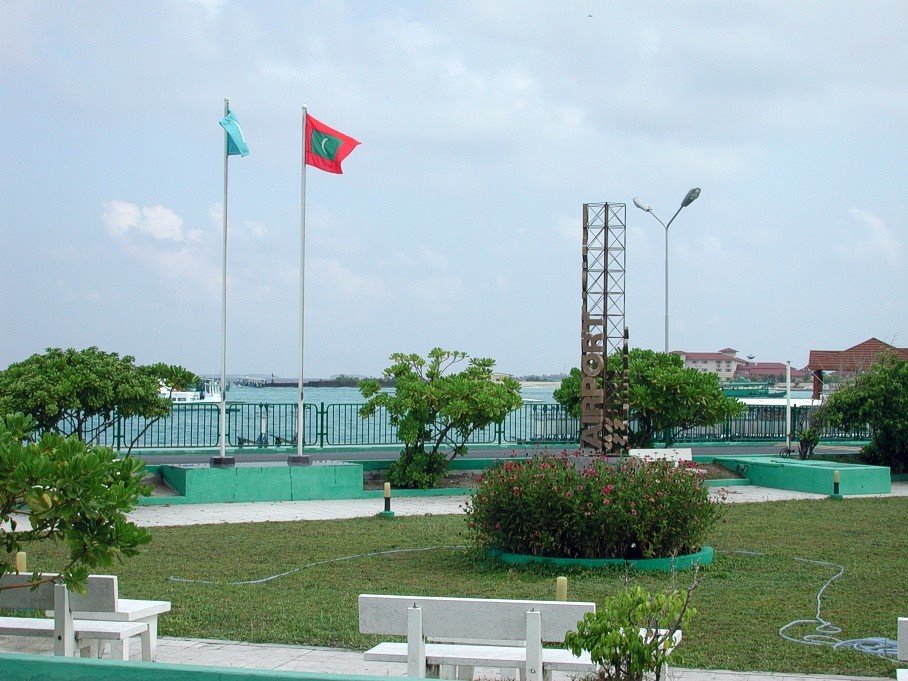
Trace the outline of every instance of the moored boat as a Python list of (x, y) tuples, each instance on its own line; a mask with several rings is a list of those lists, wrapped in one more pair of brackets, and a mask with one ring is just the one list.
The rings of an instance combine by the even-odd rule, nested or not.
[(182, 390), (180, 391), (174, 390), (162, 382), (159, 389), (159, 396), (163, 398), (168, 399), (175, 403), (219, 403), (221, 400), (220, 388), (218, 379), (204, 379), (200, 385), (199, 389), (190, 391)]

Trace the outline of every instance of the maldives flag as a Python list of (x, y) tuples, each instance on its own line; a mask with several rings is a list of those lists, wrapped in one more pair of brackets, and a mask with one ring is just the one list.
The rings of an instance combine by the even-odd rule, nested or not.
[(313, 118), (307, 112), (305, 126), (305, 163), (325, 171), (338, 174), (342, 173), (341, 163), (353, 150), (360, 143), (351, 137), (337, 131)]

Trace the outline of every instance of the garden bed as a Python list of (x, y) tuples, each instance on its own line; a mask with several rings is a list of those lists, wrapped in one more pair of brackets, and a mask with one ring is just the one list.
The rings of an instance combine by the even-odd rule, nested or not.
[[(452, 489), (461, 488), (466, 490), (475, 488), (484, 472), (483, 470), (450, 470), (437, 487), (442, 488), (448, 488)], [(743, 479), (742, 475), (723, 466), (713, 463), (695, 463), (692, 469), (702, 480), (710, 480)], [(379, 490), (383, 488), (385, 471), (381, 470), (364, 471), (363, 480), (364, 490)]]

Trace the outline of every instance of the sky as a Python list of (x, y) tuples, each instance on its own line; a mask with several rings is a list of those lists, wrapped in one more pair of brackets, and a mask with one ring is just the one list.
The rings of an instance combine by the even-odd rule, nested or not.
[(435, 345), (497, 360), (497, 369), (512, 374), (561, 373), (580, 363), (582, 204), (626, 202), (626, 316), (632, 347), (664, 348), (665, 229), (632, 203), (639, 196), (667, 223), (691, 187), (701, 187), (701, 196), (677, 216), (669, 231), (670, 348), (705, 353), (731, 347), (758, 360), (806, 364), (810, 349), (844, 349), (872, 337), (908, 348), (908, 5), (903, 0), (866, 2), (413, 1), (370, 2), (195, 0), (56, 2), (11, 0), (4, 3), (0, 39), (0, 369), (50, 347), (99, 347), (149, 363), (161, 361), (212, 374), (220, 372), (224, 134), (218, 122), (228, 96), (252, 153), (229, 158), (227, 372), (298, 376), (302, 110), (361, 142), (336, 176), (310, 167), (306, 174), (305, 377), (381, 373), (391, 352), (426, 353)]

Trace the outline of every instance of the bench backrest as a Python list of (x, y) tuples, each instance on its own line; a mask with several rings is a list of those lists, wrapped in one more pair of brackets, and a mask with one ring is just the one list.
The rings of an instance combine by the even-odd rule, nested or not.
[[(31, 574), (4, 574), (0, 580), (0, 607), (10, 609), (47, 610), (55, 610), (54, 595), (54, 583), (50, 582), (41, 583), (34, 591), (28, 586), (19, 586), (30, 584), (32, 578)], [(109, 575), (92, 575), (88, 577), (86, 593), (69, 592), (69, 610), (76, 611), (115, 612), (117, 608), (118, 592), (118, 577)], [(40, 578), (55, 578), (57, 574), (41, 574)]]
[(897, 659), (901, 661), (908, 661), (908, 617), (900, 617), (897, 621)]
[(54, 582), (41, 583), (35, 590), (28, 586), (24, 586), (31, 582), (31, 574), (5, 574), (0, 579), (0, 608), (9, 609), (44, 610), (54, 609)]
[(538, 601), (522, 600), (431, 597), (363, 594), (359, 596), (360, 633), (407, 636), (408, 608), (419, 607), (422, 611), (423, 636), (436, 640), (459, 640), (524, 641), (527, 637), (527, 611), (540, 611), (542, 640), (546, 642), (562, 642), (566, 633), (575, 629), (585, 613), (595, 611), (595, 604), (591, 602)]

